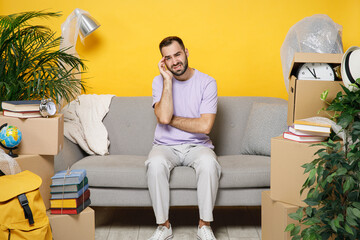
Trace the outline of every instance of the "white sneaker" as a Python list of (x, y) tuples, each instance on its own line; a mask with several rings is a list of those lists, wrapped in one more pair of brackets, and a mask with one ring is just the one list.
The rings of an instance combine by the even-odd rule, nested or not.
[(200, 228), (198, 228), (197, 235), (197, 239), (202, 240), (216, 240), (216, 239), (210, 226), (205, 226), (205, 225)]
[(168, 229), (166, 226), (158, 226), (154, 233), (153, 234), (148, 240), (171, 240), (173, 237), (171, 225), (170, 226)]

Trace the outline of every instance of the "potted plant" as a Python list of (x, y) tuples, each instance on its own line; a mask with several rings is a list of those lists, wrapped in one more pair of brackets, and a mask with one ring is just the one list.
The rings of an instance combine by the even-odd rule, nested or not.
[(31, 25), (30, 21), (34, 19), (54, 17), (62, 16), (58, 13), (54, 12), (35, 11), (15, 14), (0, 17), (0, 102), (8, 100), (22, 100), (52, 98), (56, 103), (62, 99), (68, 102), (72, 100), (83, 90), (85, 91), (85, 83), (80, 77), (81, 73), (85, 68), (84, 61), (70, 54), (66, 53), (66, 49), (59, 49), (61, 37), (55, 37), (55, 33), (50, 28), (40, 25)]
[[(324, 147), (315, 153), (318, 157), (311, 162), (303, 165), (304, 171), (308, 176), (301, 190), (301, 194), (305, 188), (309, 190), (305, 200), (307, 207), (300, 207), (297, 212), (288, 215), (293, 219), (299, 221), (299, 225), (289, 224), (285, 230), (290, 232), (293, 240), (304, 239), (360, 239), (360, 148), (360, 91), (351, 91), (342, 86), (344, 92), (339, 92), (335, 98), (329, 104), (326, 110), (334, 112), (332, 118), (337, 124), (341, 126), (344, 137), (342, 141), (338, 141), (337, 136), (333, 134), (328, 141), (317, 144)], [(322, 100), (326, 101), (327, 92), (322, 93)], [(359, 78), (356, 82), (360, 82)]]

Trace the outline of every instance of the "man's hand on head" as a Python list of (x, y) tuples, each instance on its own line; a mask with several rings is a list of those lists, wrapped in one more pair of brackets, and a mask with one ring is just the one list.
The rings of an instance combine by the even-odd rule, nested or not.
[(168, 80), (168, 81), (172, 80), (173, 74), (166, 68), (165, 61), (165, 57), (163, 57), (158, 64), (158, 67), (161, 74), (164, 80)]

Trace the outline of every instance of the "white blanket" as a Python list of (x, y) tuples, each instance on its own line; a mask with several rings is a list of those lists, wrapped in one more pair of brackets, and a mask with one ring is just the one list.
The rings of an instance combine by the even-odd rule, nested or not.
[(71, 102), (61, 110), (64, 115), (64, 135), (71, 141), (77, 144), (87, 153), (91, 155), (104, 155), (108, 154), (108, 147), (110, 143), (108, 139), (108, 133), (102, 121), (108, 112), (111, 100), (114, 95), (101, 95), (91, 94), (87, 95), (81, 95), (75, 100)]

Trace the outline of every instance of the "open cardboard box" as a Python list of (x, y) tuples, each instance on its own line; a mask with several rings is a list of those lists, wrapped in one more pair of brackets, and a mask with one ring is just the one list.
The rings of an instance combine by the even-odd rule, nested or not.
[(287, 124), (292, 125), (295, 120), (300, 119), (317, 116), (320, 117), (327, 117), (326, 111), (317, 112), (321, 109), (328, 106), (320, 99), (321, 93), (327, 90), (329, 91), (328, 98), (328, 102), (334, 99), (337, 93), (343, 89), (341, 87), (342, 81), (336, 77), (335, 81), (311, 80), (298, 80), (295, 76), (300, 66), (304, 63), (310, 62), (317, 63), (328, 63), (333, 67), (340, 66), (341, 64), (343, 54), (334, 54), (312, 53), (295, 53), (290, 72), (289, 79), (288, 113)]

